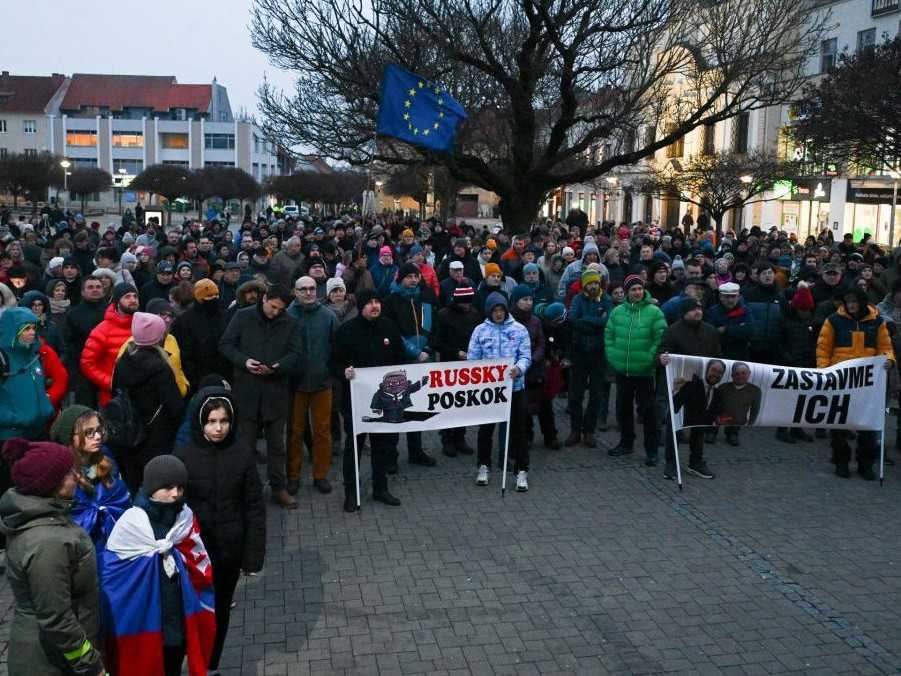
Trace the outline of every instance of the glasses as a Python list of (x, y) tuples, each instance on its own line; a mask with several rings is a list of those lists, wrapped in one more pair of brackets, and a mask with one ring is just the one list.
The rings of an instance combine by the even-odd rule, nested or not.
[(98, 427), (87, 428), (82, 431), (81, 434), (84, 438), (92, 438), (98, 436), (102, 439), (106, 437), (106, 429), (102, 426), (96, 426)]

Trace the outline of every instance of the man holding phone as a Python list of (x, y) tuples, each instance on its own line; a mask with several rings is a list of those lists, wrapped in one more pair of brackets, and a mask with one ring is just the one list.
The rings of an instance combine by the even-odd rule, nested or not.
[(262, 426), (267, 444), (267, 468), (273, 502), (286, 509), (295, 509), (298, 501), (286, 491), (286, 445), (285, 440), (289, 401), (289, 377), (296, 374), (302, 346), (296, 320), (284, 312), (292, 300), (291, 290), (281, 285), (273, 285), (257, 304), (238, 310), (230, 322), (219, 342), (219, 351), (234, 366), (233, 391), (240, 415), (238, 433), (249, 448), (255, 449), (258, 430)]

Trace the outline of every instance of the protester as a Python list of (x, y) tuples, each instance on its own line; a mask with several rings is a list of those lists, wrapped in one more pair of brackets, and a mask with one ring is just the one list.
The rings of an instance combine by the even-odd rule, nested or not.
[(112, 395), (112, 380), (117, 358), (121, 347), (132, 336), (132, 320), (139, 307), (137, 291), (134, 286), (123, 283), (114, 288), (111, 301), (105, 312), (103, 320), (89, 334), (81, 354), (80, 364), (81, 372), (94, 386), (98, 392), (98, 402), (101, 407), (108, 403)]
[(620, 442), (607, 453), (613, 457), (633, 453), (634, 437), (634, 410), (636, 400), (643, 423), (645, 455), (645, 465), (654, 467), (657, 463), (657, 416), (654, 404), (654, 378), (656, 355), (666, 327), (666, 322), (661, 309), (652, 303), (639, 275), (629, 275), (624, 282), (626, 301), (612, 310), (604, 331), (604, 342), (608, 362), (616, 373), (617, 398), (616, 402), (618, 423), (620, 427)]
[(66, 314), (63, 332), (65, 342), (69, 348), (65, 364), (69, 375), (70, 388), (74, 393), (75, 402), (90, 407), (97, 405), (97, 391), (93, 384), (81, 371), (80, 363), (85, 344), (93, 329), (102, 322), (107, 308), (103, 295), (103, 286), (99, 279), (88, 277), (83, 279), (79, 302)]
[(197, 402), (190, 420), (191, 440), (177, 449), (175, 454), (185, 465), (188, 477), (185, 489), (185, 500), (196, 516), (214, 572), (213, 581), (215, 596), (216, 636), (208, 666), (210, 671), (217, 671), (228, 631), (232, 599), (241, 573), (250, 574), (259, 572), (264, 566), (266, 531), (265, 505), (253, 451), (238, 438), (236, 413), (233, 395), (221, 386), (202, 388), (197, 394)]
[(179, 364), (184, 364), (186, 380), (194, 387), (211, 374), (228, 372), (228, 364), (215, 347), (226, 328), (225, 314), (220, 303), (219, 289), (214, 282), (208, 279), (202, 279), (194, 285), (194, 304), (172, 322), (171, 334), (180, 352)]
[(66, 447), (52, 442), (31, 442), (21, 438), (8, 439), (3, 447), (3, 457), (10, 466), (13, 486), (0, 497), (0, 530), (7, 539), (7, 574), (14, 605), (7, 652), (9, 676), (26, 676), (69, 673), (96, 676), (105, 672), (98, 641), (100, 632), (99, 595), (95, 549), (88, 534), (71, 519), (69, 510), (78, 483), (72, 452)]
[(286, 425), (289, 408), (289, 379), (297, 373), (297, 365), (302, 349), (296, 321), (284, 312), (293, 299), (288, 288), (276, 285), (265, 292), (258, 303), (238, 310), (231, 320), (219, 342), (219, 350), (234, 368), (233, 384), (236, 404), (241, 413), (241, 423), (238, 432), (243, 442), (251, 449), (255, 449), (258, 432), (261, 426), (266, 440), (268, 476), (273, 502), (286, 509), (297, 509), (297, 501), (286, 489), (286, 450), (285, 443)]
[[(0, 442), (15, 437), (37, 439), (47, 426), (54, 412), (54, 407), (49, 395), (40, 353), (41, 347), (36, 328), (37, 318), (30, 309), (14, 307), (5, 311), (0, 317), (0, 344), (2, 348), (0, 370), (4, 375), (0, 380)], [(8, 481), (0, 475), (0, 491), (8, 488)]]

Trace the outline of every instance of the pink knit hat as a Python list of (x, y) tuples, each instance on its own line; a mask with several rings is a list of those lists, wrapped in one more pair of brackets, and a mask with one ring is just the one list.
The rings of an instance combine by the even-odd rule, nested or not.
[(390, 247), (386, 245), (387, 246), (382, 246), (379, 251), (379, 257), (389, 256), (393, 257), (393, 253)]
[(164, 320), (159, 316), (147, 313), (138, 312), (134, 314), (132, 324), (132, 334), (136, 345), (141, 346), (148, 346), (160, 344), (166, 332), (166, 325)]

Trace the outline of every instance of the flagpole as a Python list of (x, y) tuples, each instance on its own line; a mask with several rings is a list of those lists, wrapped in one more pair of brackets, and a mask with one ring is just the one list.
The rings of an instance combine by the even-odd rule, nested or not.
[(354, 398), (353, 394), (354, 384), (353, 378), (350, 382), (349, 392), (350, 398), (350, 412), (352, 423), (353, 442), (354, 452), (355, 481), (356, 495), (356, 503), (358, 511), (361, 509), (361, 490), (358, 441), (357, 426), (356, 417), (354, 409)]
[[(502, 473), (502, 478), (501, 491), (502, 499), (505, 498), (505, 486), (506, 482), (510, 439), (512, 423), (511, 419), (513, 390), (515, 384), (515, 380), (511, 380), (510, 391), (506, 417), (507, 419), (505, 439), (504, 458)], [(501, 423), (498, 423), (498, 430), (501, 430)], [(515, 368), (515, 363), (508, 368)]]

